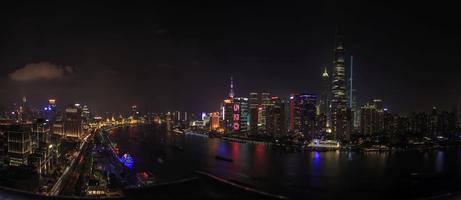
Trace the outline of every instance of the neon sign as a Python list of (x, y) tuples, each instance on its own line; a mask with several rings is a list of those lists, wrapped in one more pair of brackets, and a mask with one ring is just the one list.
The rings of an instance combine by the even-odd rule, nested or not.
[(239, 120), (240, 122), (240, 105), (238, 104), (234, 104), (233, 111), (234, 109), (233, 120), (233, 127), (234, 131), (239, 131), (240, 129)]

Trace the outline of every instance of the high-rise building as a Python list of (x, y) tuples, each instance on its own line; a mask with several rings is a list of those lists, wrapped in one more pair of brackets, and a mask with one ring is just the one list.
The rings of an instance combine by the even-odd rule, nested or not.
[(58, 114), (60, 115), (56, 115), (56, 117), (53, 123), (52, 128), (52, 133), (58, 135), (62, 137), (65, 136), (64, 133), (64, 122), (62, 114)]
[(266, 121), (267, 125), (267, 132), (272, 136), (280, 136), (286, 134), (285, 119), (285, 102), (278, 97), (272, 97), (271, 99), (271, 103), (272, 104), (267, 107), (267, 117)]
[(332, 131), (336, 140), (349, 140), (349, 132), (350, 124), (348, 114), (346, 83), (345, 55), (345, 52), (343, 40), (343, 36), (337, 33), (336, 38), (336, 46), (334, 50), (334, 64), (332, 80), (332, 90), (331, 109), (332, 127)]
[(364, 135), (370, 135), (375, 132), (375, 129), (377, 129), (375, 121), (376, 121), (377, 115), (376, 107), (372, 104), (371, 104), (368, 103), (361, 107), (361, 133)]
[(290, 132), (294, 132), (299, 129), (299, 125), (297, 124), (296, 123), (300, 121), (298, 112), (299, 112), (298, 104), (299, 98), (299, 94), (295, 93), (291, 93), (293, 94), (290, 94), (290, 98), (289, 115), (289, 130)]
[[(377, 99), (375, 99), (372, 103), (368, 103), (361, 107), (361, 118), (360, 122), (361, 122), (360, 128), (362, 134), (367, 135), (375, 134), (381, 132), (385, 131), (385, 119), (384, 117), (385, 111), (382, 106), (382, 101)], [(386, 111), (387, 113), (387, 108)]]
[(219, 112), (213, 112), (209, 114), (210, 116), (210, 121), (209, 119), (210, 126), (210, 130), (213, 131), (217, 131), (220, 127), (220, 122), (219, 117), (220, 119)]
[(270, 93), (264, 92), (253, 92), (251, 93), (250, 94), (249, 102), (250, 118), (250, 130), (251, 134), (266, 134), (267, 132), (266, 127), (267, 127), (266, 123), (267, 117), (267, 107), (271, 105), (271, 102)]
[(230, 80), (230, 86), (228, 96), (223, 102), (221, 105), (222, 121), (222, 126), (224, 130), (225, 133), (232, 133), (234, 122), (233, 124), (234, 110), (234, 94), (235, 96), (234, 89), (234, 85), (233, 78), (231, 75)]
[(83, 131), (82, 110), (78, 108), (78, 107), (74, 105), (71, 105), (65, 109), (64, 131), (64, 133), (65, 137), (70, 138), (74, 138), (79, 139), (82, 137)]
[(319, 99), (318, 108), (319, 106), (319, 117), (318, 119), (319, 123), (319, 127), (322, 131), (323, 132), (329, 132), (331, 125), (330, 99), (331, 87), (331, 81), (329, 76), (327, 72), (327, 68), (326, 66), (322, 75), (322, 88), (321, 93)]
[(290, 128), (292, 132), (297, 133), (302, 133), (306, 139), (317, 137), (318, 132), (317, 127), (316, 110), (317, 96), (313, 94), (292, 94), (290, 97)]
[(229, 98), (224, 100), (222, 106), (222, 126), (224, 129), (225, 133), (231, 133), (233, 129), (233, 122), (234, 106), (233, 99), (232, 99)]
[(30, 126), (26, 125), (11, 125), (8, 129), (8, 155), (10, 162), (9, 162), (11, 166), (20, 166), (28, 164), (28, 158), (31, 153), (31, 130)]
[(248, 133), (249, 127), (249, 109), (248, 98), (238, 97), (239, 98), (234, 98), (233, 113), (233, 133), (243, 135)]
[(35, 136), (30, 138), (36, 139), (37, 146), (32, 147), (32, 153), (29, 158), (29, 164), (35, 167), (39, 174), (46, 172), (51, 168), (51, 154), (53, 146), (51, 142), (50, 128), (48, 123), (43, 119), (37, 119), (35, 123), (32, 126), (32, 130), (31, 134)]

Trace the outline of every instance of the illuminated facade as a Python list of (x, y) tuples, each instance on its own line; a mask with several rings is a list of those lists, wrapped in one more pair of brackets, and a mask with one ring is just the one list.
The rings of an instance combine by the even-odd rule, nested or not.
[(29, 158), (29, 164), (35, 167), (39, 174), (44, 173), (51, 169), (51, 158), (53, 146), (51, 142), (50, 128), (48, 123), (43, 119), (37, 119), (35, 123), (32, 126), (32, 134), (36, 137), (31, 137), (32, 143), (38, 144), (38, 146), (32, 146), (32, 153)]
[(297, 125), (295, 123), (299, 121), (299, 115), (296, 113), (298, 109), (297, 108), (296, 102), (298, 101), (299, 95), (295, 93), (291, 93), (293, 94), (290, 94), (289, 119), (289, 131), (291, 132), (295, 132), (295, 127), (297, 127)]
[(231, 133), (233, 130), (233, 122), (234, 106), (233, 99), (225, 99), (222, 105), (222, 120), (224, 131), (227, 133)]
[(302, 133), (305, 138), (310, 138), (314, 137), (318, 133), (317, 128), (316, 108), (317, 96), (313, 94), (292, 94), (290, 97), (290, 128), (292, 132), (296, 133)]
[(31, 153), (31, 130), (30, 126), (22, 125), (11, 125), (8, 129), (8, 152), (9, 162), (11, 166), (20, 166), (28, 164), (28, 158)]
[(240, 97), (238, 98), (234, 98), (233, 113), (233, 133), (240, 134), (247, 134), (249, 130), (249, 111), (248, 98), (244, 98)]
[(382, 107), (382, 101), (380, 100), (373, 100), (373, 103), (368, 103), (361, 107), (361, 112), (360, 129), (361, 133), (365, 135), (369, 135), (384, 131), (385, 127), (384, 120), (384, 110)]
[(82, 137), (83, 131), (83, 129), (82, 110), (80, 109), (76, 106), (70, 106), (66, 108), (65, 112), (64, 129), (64, 133), (65, 137), (71, 138), (75, 138), (79, 139)]
[(255, 93), (257, 92), (253, 92), (251, 93), (250, 94), (249, 102), (250, 130), (251, 134), (266, 134), (267, 132), (267, 123), (266, 125), (267, 117), (267, 109), (271, 104), (271, 102), (270, 93), (265, 92)]
[(271, 105), (267, 107), (267, 132), (272, 136), (278, 136), (283, 135), (286, 133), (285, 118), (285, 102), (280, 99), (280, 98), (276, 97), (272, 97), (271, 100)]
[(210, 116), (209, 125), (210, 123), (210, 130), (212, 131), (216, 131), (220, 129), (220, 119), (219, 119), (220, 117), (219, 112), (213, 112), (209, 114)]
[(320, 126), (322, 132), (329, 132), (329, 130), (331, 126), (331, 111), (330, 107), (331, 81), (327, 71), (327, 67), (325, 67), (321, 80), (322, 80), (322, 88), (321, 93), (319, 97), (318, 109), (319, 113), (318, 122), (319, 120), (319, 128)]
[(345, 52), (342, 35), (338, 34), (336, 40), (336, 46), (334, 52), (334, 64), (332, 80), (332, 93), (331, 106), (332, 130), (335, 140), (349, 140), (349, 122), (347, 101), (346, 86), (346, 80), (345, 57)]

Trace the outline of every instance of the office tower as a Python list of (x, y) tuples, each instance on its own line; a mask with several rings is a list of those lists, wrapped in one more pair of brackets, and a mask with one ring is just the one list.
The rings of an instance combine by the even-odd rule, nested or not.
[(378, 128), (375, 126), (375, 122), (377, 117), (377, 113), (375, 105), (368, 103), (361, 107), (361, 132), (364, 135), (370, 135), (376, 131), (374, 130)]
[(60, 136), (64, 136), (64, 124), (63, 115), (61, 114), (57, 114), (54, 121), (52, 125), (52, 133)]
[(322, 131), (323, 132), (329, 132), (331, 129), (331, 123), (330, 101), (331, 85), (331, 81), (329, 76), (327, 72), (327, 68), (326, 66), (322, 75), (322, 86), (321, 95), (320, 93), (318, 108), (319, 106), (319, 127)]
[(250, 112), (250, 130), (251, 134), (267, 134), (266, 125), (267, 111), (267, 107), (271, 105), (271, 102), (270, 93), (264, 92), (253, 92), (251, 93), (250, 94), (249, 102)]
[(238, 97), (239, 98), (234, 98), (233, 113), (233, 133), (241, 135), (245, 135), (248, 133), (249, 127), (249, 109), (248, 98)]
[(11, 125), (8, 129), (8, 155), (11, 166), (20, 166), (28, 164), (28, 158), (31, 153), (31, 138), (30, 140), (31, 133), (31, 129), (29, 125)]
[(32, 126), (32, 130), (31, 134), (37, 137), (31, 137), (32, 140), (36, 139), (38, 146), (32, 147), (32, 153), (29, 157), (29, 164), (35, 167), (38, 173), (40, 174), (48, 171), (51, 167), (50, 160), (51, 162), (51, 153), (53, 146), (51, 143), (50, 127), (49, 126), (45, 119), (37, 119), (35, 123)]
[(279, 136), (284, 135), (286, 134), (285, 119), (285, 102), (283, 101), (278, 97), (272, 97), (271, 99), (271, 103), (272, 104), (267, 107), (267, 131), (269, 135), (274, 136)]
[(49, 123), (46, 122), (45, 119), (37, 119), (35, 123), (32, 126), (32, 134), (37, 135), (36, 139), (37, 139), (38, 148), (48, 148), (48, 147), (50, 143), (50, 128)]
[(217, 131), (220, 127), (220, 122), (219, 117), (220, 119), (219, 112), (213, 112), (211, 113), (210, 114), (210, 130), (213, 131)]
[(82, 110), (78, 108), (78, 107), (74, 105), (69, 105), (65, 110), (64, 131), (64, 133), (65, 137), (69, 138), (80, 139), (83, 133), (82, 112)]
[(258, 95), (258, 93), (255, 93), (253, 92), (249, 94), (249, 109), (250, 121), (249, 119), (250, 127), (250, 133), (254, 135), (256, 135), (258, 132), (258, 111), (260, 103)]
[(336, 140), (349, 140), (349, 129), (350, 125), (348, 119), (348, 112), (346, 88), (346, 81), (345, 58), (345, 51), (343, 41), (343, 36), (337, 33), (336, 38), (336, 46), (334, 50), (334, 55), (332, 83), (331, 115), (332, 121), (332, 131)]
[(233, 99), (228, 98), (230, 99), (225, 99), (221, 107), (222, 107), (222, 121), (223, 125), (222, 126), (224, 129), (225, 133), (231, 133), (233, 129), (233, 122), (234, 106)]
[(385, 131), (385, 125), (384, 114), (385, 112), (382, 106), (382, 101), (377, 99), (375, 99), (372, 103), (368, 103), (361, 107), (361, 112), (360, 110), (361, 116), (361, 123), (360, 127), (361, 131), (362, 134), (367, 135), (375, 134), (381, 132)]
[(317, 122), (316, 117), (316, 105), (317, 99), (316, 95), (312, 94), (301, 94), (299, 97), (300, 101), (301, 117), (300, 115), (301, 125), (301, 131), (306, 139), (310, 139), (316, 137), (318, 132), (316, 126)]
[(307, 139), (311, 138), (316, 137), (318, 133), (316, 123), (317, 125), (316, 114), (316, 108), (317, 96), (313, 94), (292, 94), (290, 97), (290, 130), (295, 133), (302, 133), (305, 138)]

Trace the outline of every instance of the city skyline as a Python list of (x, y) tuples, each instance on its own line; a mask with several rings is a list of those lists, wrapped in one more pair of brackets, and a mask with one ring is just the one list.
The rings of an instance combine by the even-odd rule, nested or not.
[(458, 61), (461, 29), (458, 18), (458, 6), (436, 2), (376, 2), (352, 0), (248, 2), (222, 1), (190, 1), (186, 3), (149, 1), (114, 1), (106, 2), (59, 1), (49, 2), (6, 2), (0, 9), (0, 198), (15, 199), (256, 199), (461, 199), (461, 81), (458, 77), (461, 71)]
[[(129, 105), (138, 105), (146, 110), (161, 112), (165, 108), (198, 112), (205, 110), (215, 110), (222, 98), (226, 96), (229, 75), (233, 75), (236, 85), (235, 96), (246, 96), (253, 91), (267, 91), (286, 100), (292, 91), (320, 94), (322, 86), (321, 75), (326, 65), (331, 76), (335, 33), (336, 27), (340, 24), (343, 29), (346, 49), (346, 66), (350, 55), (354, 57), (354, 82), (359, 107), (374, 98), (383, 99), (393, 112), (404, 113), (423, 110), (428, 111), (434, 106), (447, 110), (460, 102), (459, 84), (456, 78), (457, 70), (454, 55), (459, 40), (455, 38), (458, 28), (450, 25), (449, 13), (429, 19), (421, 11), (411, 10), (411, 5), (404, 4), (391, 15), (386, 10), (396, 7), (393, 3), (385, 4), (360, 3), (354, 2), (346, 4), (328, 2), (313, 4), (254, 4), (243, 7), (238, 4), (222, 5), (218, 3), (210, 5), (212, 9), (205, 9), (198, 5), (188, 5), (177, 6), (145, 3), (126, 5), (115, 3), (104, 9), (104, 4), (88, 6), (84, 4), (16, 4), (9, 10), (5, 10), (2, 22), (7, 29), (2, 36), (4, 43), (0, 50), (0, 95), (0, 105), (6, 107), (26, 95), (31, 104), (38, 106), (50, 98), (55, 98), (64, 103), (81, 102), (104, 111), (117, 112), (129, 111)], [(48, 70), (49, 74), (33, 77), (27, 76), (28, 71), (36, 68)], [(203, 12), (186, 19), (193, 11), (188, 11), (189, 6)], [(421, 4), (421, 10), (446, 8)], [(88, 16), (79, 18), (79, 9), (88, 12)], [(24, 10), (23, 15), (7, 15), (18, 10)], [(362, 7), (367, 19), (356, 13)], [(405, 34), (396, 35), (395, 30), (406, 30)], [(52, 18), (53, 11), (63, 17)], [(442, 20), (446, 23), (432, 24)]]

